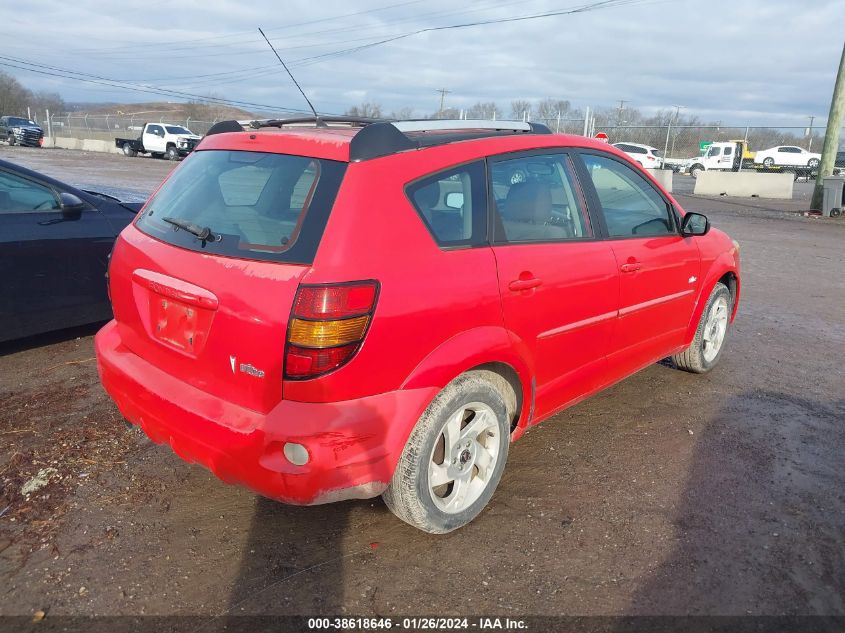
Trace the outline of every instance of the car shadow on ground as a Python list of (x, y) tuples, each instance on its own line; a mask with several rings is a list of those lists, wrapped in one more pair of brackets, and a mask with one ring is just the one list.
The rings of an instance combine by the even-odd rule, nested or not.
[(841, 545), (845, 526), (845, 425), (845, 400), (823, 401), (758, 390), (727, 399), (698, 440), (687, 483), (674, 520), (677, 546), (636, 593), (627, 612), (634, 615), (828, 615), (845, 613), (845, 551)]
[(0, 342), (0, 357), (17, 353), (40, 347), (44, 347), (84, 337), (93, 336), (106, 322), (104, 321), (91, 324), (44, 333), (10, 341)]
[[(345, 570), (352, 560), (370, 555), (370, 547), (356, 538), (356, 527), (351, 524), (351, 515), (357, 508), (383, 515), (389, 512), (380, 499), (353, 500), (312, 506), (292, 506), (256, 495), (249, 532), (242, 550), (240, 563), (224, 610), (205, 624), (201, 630), (240, 630), (247, 624), (250, 631), (279, 631), (278, 616), (342, 616), (345, 612), (345, 597), (350, 588), (344, 585)], [(343, 433), (342, 426), (326, 433), (319, 441), (332, 445), (338, 460), (353, 443), (349, 438), (387, 437), (387, 428), (354, 428), (364, 435), (356, 436), (353, 430)], [(370, 460), (358, 471), (363, 473), (382, 451), (380, 447), (366, 454), (358, 453), (353, 460)], [(373, 409), (371, 419), (378, 420), (381, 416)], [(244, 619), (244, 615), (265, 617)], [(290, 625), (309, 631), (305, 626)], [(372, 471), (371, 475), (374, 480), (379, 476)], [(343, 420), (340, 412), (336, 419)]]

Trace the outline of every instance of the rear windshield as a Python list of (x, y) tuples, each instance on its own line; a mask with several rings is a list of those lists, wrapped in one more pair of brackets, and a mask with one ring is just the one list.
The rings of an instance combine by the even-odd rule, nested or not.
[[(224, 256), (307, 264), (312, 262), (345, 171), (346, 163), (293, 155), (219, 150), (194, 152), (166, 182), (150, 201), (136, 226), (151, 236), (180, 247)], [(209, 229), (204, 239), (196, 235), (198, 229)]]

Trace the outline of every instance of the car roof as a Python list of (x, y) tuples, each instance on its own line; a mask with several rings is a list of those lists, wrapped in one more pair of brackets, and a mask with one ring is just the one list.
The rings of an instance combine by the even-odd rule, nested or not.
[[(574, 135), (552, 134), (544, 125), (519, 133), (499, 128), (484, 128), (474, 127), (475, 122), (455, 122), (443, 129), (399, 132), (408, 142), (402, 147), (391, 146), (390, 142), (398, 140), (394, 132), (388, 132), (386, 140), (381, 134), (386, 128), (341, 126), (316, 127), (312, 126), (272, 126), (238, 132), (234, 126), (228, 126), (232, 131), (210, 132), (198, 146), (197, 151), (210, 150), (262, 151), (306, 156), (347, 162), (377, 158), (407, 151), (420, 151), (447, 144), (472, 144), (472, 154), (485, 153), (490, 155), (533, 148), (566, 147), (580, 147), (607, 150), (613, 146), (601, 141)], [(369, 140), (374, 147), (356, 148), (356, 141)], [(404, 122), (391, 122), (393, 127), (401, 128)], [(383, 138), (365, 138), (374, 136), (375, 129)], [(509, 122), (493, 122), (504, 128)], [(615, 147), (611, 152), (625, 155)], [(383, 144), (387, 147), (382, 152), (378, 144)]]
[[(229, 132), (205, 137), (196, 150), (233, 150), (291, 154), (347, 162), (356, 160), (350, 157), (350, 147), (359, 129), (297, 129), (289, 128), (258, 133), (250, 132)], [(441, 138), (443, 142), (406, 149), (401, 152), (424, 151), (443, 146), (461, 144), (472, 154), (494, 155), (514, 151), (560, 147), (573, 147), (603, 150), (615, 154), (625, 156), (624, 152), (606, 143), (589, 138), (568, 134), (514, 134), (509, 135), (481, 136), (473, 138)]]

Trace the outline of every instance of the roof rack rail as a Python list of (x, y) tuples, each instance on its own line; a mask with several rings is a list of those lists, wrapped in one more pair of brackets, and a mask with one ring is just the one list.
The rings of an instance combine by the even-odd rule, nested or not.
[(353, 116), (307, 116), (293, 118), (258, 120), (249, 122), (250, 127), (257, 129), (265, 127), (282, 127), (286, 125), (293, 125), (307, 123), (312, 123), (319, 127), (327, 127), (327, 123), (338, 123), (347, 124), (353, 126), (362, 126), (379, 122), (385, 122), (387, 119)]
[(230, 132), (241, 132), (250, 129), (258, 129), (270, 127), (276, 127), (280, 128), (286, 125), (298, 125), (311, 123), (318, 127), (326, 127), (328, 123), (345, 124), (352, 126), (362, 126), (374, 123), (387, 121), (385, 119), (351, 116), (308, 116), (292, 118), (280, 119), (234, 120), (221, 121), (210, 128), (206, 135)]
[(433, 120), (423, 119), (412, 120), (392, 121), (393, 125), (402, 132), (418, 132), (452, 130), (487, 130), (521, 132), (532, 132), (531, 122), (503, 120), (466, 119), (437, 119)]
[(317, 127), (327, 127), (329, 123), (343, 124), (362, 128), (351, 139), (349, 148), (350, 160), (357, 162), (385, 156), (399, 152), (466, 140), (496, 136), (523, 134), (552, 134), (551, 130), (543, 124), (520, 121), (514, 121), (425, 119), (396, 121), (353, 116), (320, 116), (248, 121), (223, 121), (212, 126), (206, 135), (272, 127), (282, 128), (287, 125), (313, 124)]

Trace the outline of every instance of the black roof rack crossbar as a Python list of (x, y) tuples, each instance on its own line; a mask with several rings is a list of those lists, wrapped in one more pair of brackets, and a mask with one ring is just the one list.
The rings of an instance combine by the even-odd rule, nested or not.
[(365, 127), (355, 135), (350, 143), (350, 161), (363, 161), (411, 149), (416, 149), (471, 139), (518, 134), (552, 134), (551, 130), (543, 124), (518, 121), (462, 120), (433, 120), (387, 121), (373, 123)]
[(312, 116), (283, 119), (275, 119), (248, 121), (223, 121), (212, 126), (207, 135), (227, 132), (242, 131), (246, 128), (257, 129), (290, 125), (313, 124), (317, 127), (328, 127), (328, 123), (343, 124), (362, 128), (351, 138), (349, 152), (351, 161), (362, 161), (389, 155), (399, 152), (472, 139), (521, 134), (552, 134), (551, 130), (543, 124), (519, 121), (459, 120), (418, 120), (398, 121), (352, 116)]

